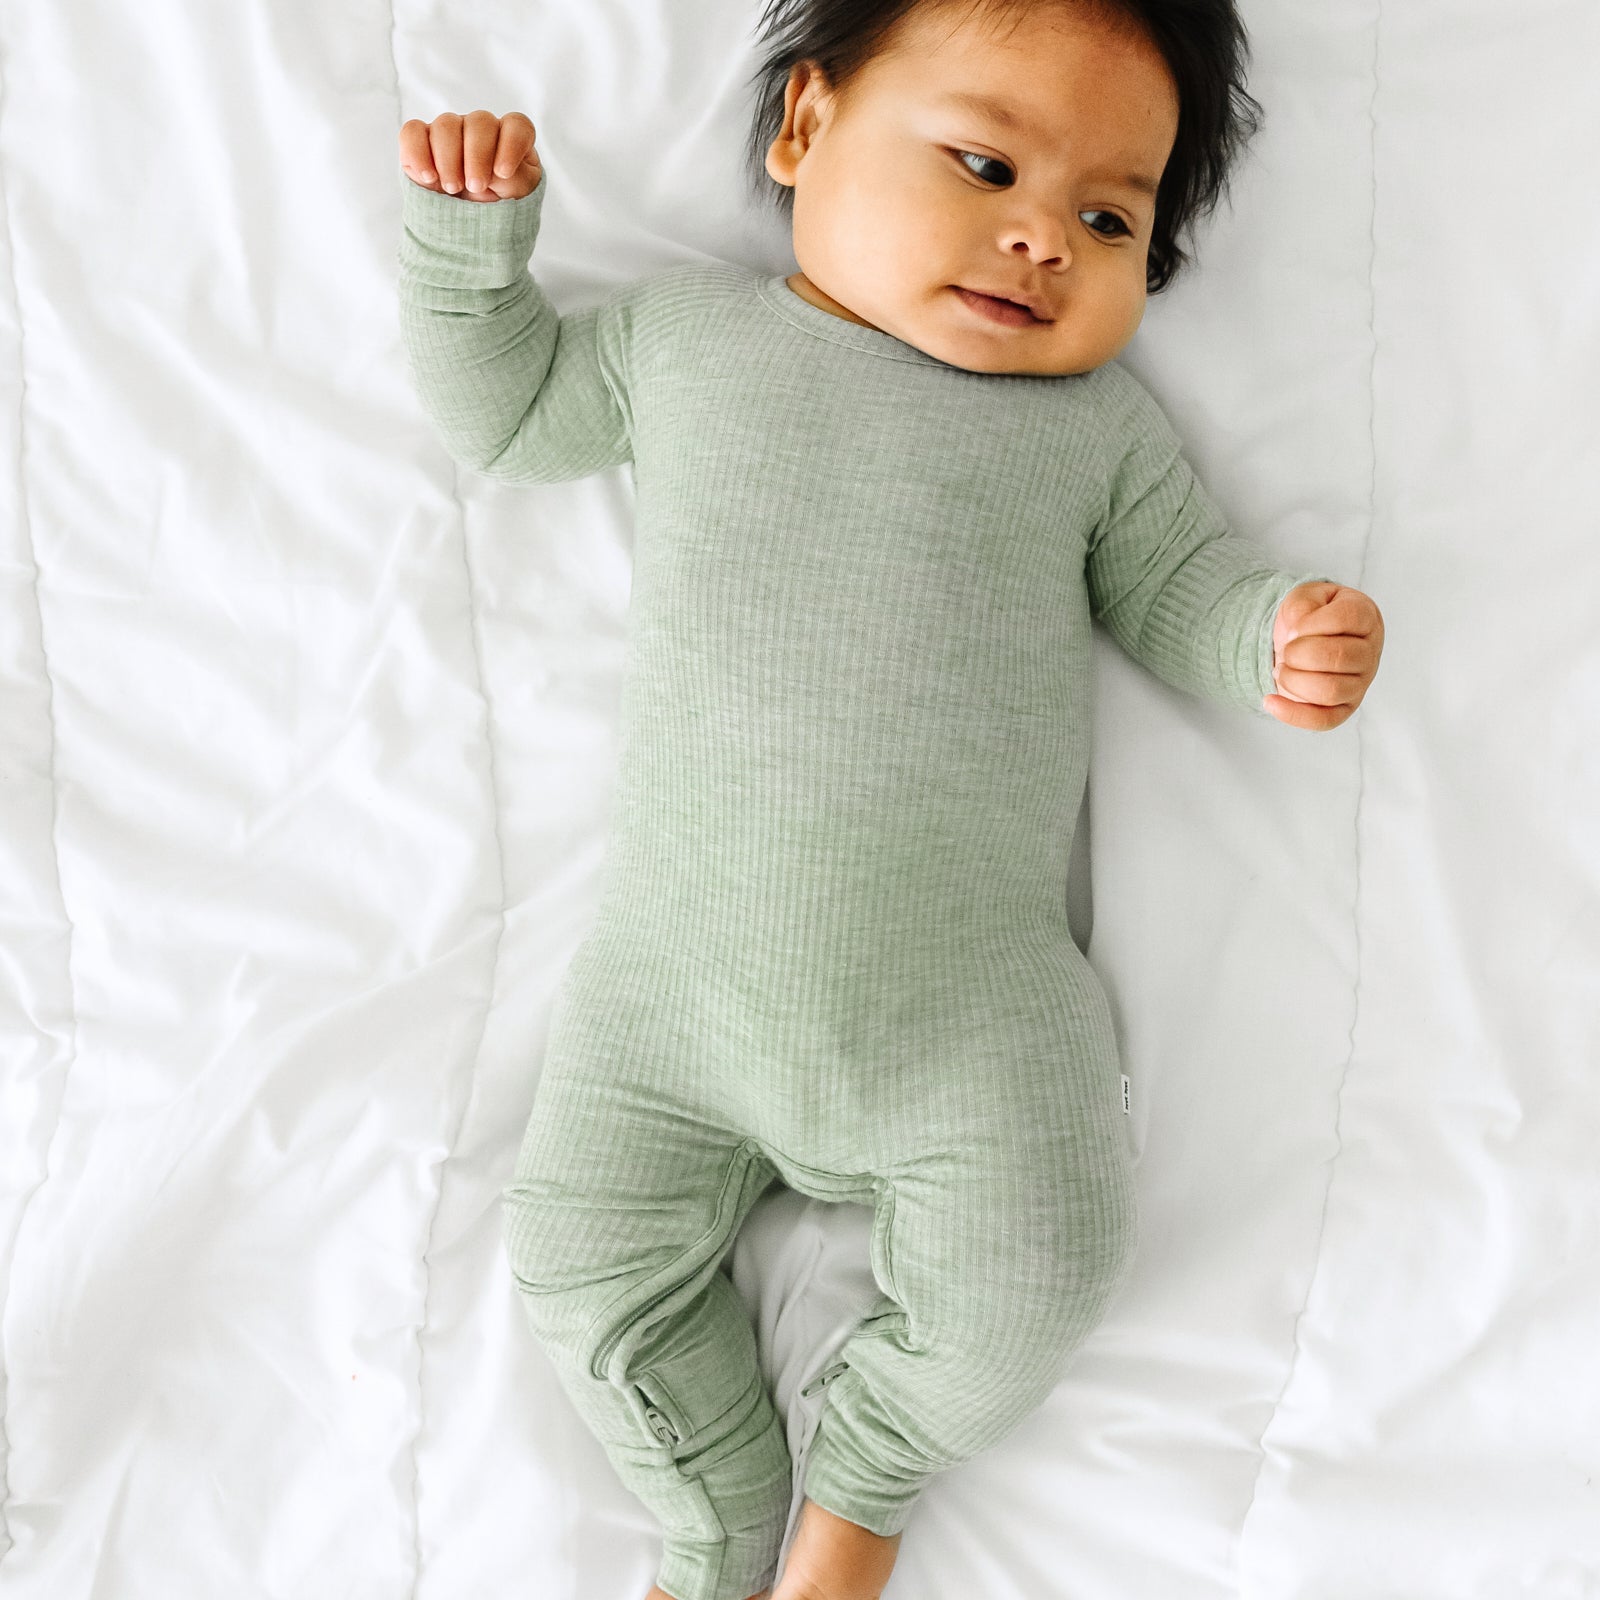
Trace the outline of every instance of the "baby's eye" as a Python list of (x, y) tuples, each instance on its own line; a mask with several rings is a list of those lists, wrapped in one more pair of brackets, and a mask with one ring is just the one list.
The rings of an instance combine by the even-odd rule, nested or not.
[[(1131, 231), (1121, 219), (1113, 213), (1095, 210), (1080, 214), (1084, 216), (1094, 216), (1106, 218), (1113, 225), (1108, 229), (1091, 224), (1091, 231), (1101, 233), (1103, 237), (1114, 238), (1122, 234), (1132, 236)], [(963, 162), (975, 161), (997, 169), (1009, 177), (1009, 168), (999, 160), (974, 152), (956, 151), (957, 158)], [(986, 177), (981, 173), (974, 173), (987, 182), (1000, 182), (1001, 180)], [(974, 171), (969, 165), (968, 170)]]
[[(998, 168), (1001, 172), (1009, 174), (1009, 170), (1004, 163), (992, 158), (973, 152), (957, 151), (958, 158), (964, 162), (970, 159)], [(1000, 181), (994, 179), (984, 178), (984, 181)], [(974, 174), (982, 178), (982, 174)]]

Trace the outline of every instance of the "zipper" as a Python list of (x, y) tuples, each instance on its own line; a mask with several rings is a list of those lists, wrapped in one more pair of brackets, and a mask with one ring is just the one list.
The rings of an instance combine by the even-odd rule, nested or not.
[(804, 1398), (825, 1387), (844, 1371), (848, 1369), (848, 1363), (841, 1360), (825, 1369), (809, 1384), (800, 1390), (800, 1396)]
[(680, 1435), (670, 1420), (653, 1404), (645, 1403), (645, 1417), (652, 1432), (662, 1443), (673, 1444), (680, 1442)]
[[(652, 1320), (652, 1315), (662, 1304), (683, 1288), (684, 1279), (667, 1285), (634, 1312), (628, 1320), (614, 1330), (594, 1353), (589, 1363), (591, 1376), (602, 1381), (607, 1377), (607, 1366), (616, 1349), (631, 1331)], [(749, 1140), (739, 1147), (745, 1158), (742, 1167), (736, 1157), (730, 1166), (718, 1198), (716, 1214), (718, 1223), (722, 1220), (729, 1194), (737, 1180), (741, 1188), (757, 1147)]]
[(651, 1320), (651, 1315), (663, 1302), (682, 1289), (683, 1283), (679, 1281), (666, 1286), (610, 1334), (595, 1353), (590, 1362), (590, 1373), (595, 1379), (606, 1380), (610, 1358), (626, 1336)]

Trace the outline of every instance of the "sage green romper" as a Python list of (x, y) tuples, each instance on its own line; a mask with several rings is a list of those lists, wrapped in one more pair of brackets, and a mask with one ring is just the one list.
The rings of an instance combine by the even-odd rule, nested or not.
[(1290, 587), (1323, 574), (1279, 571), (1227, 529), (1150, 394), (1116, 362), (1076, 376), (976, 374), (808, 304), (774, 276), (715, 261), (681, 266), (618, 288), (597, 307), (560, 318), (527, 270), (550, 175), (525, 199), (484, 204), (429, 191), (404, 179), (400, 317), (417, 393), (454, 458), (509, 484), (549, 484), (632, 462), (636, 529), (620, 765), (598, 918), (563, 979), (515, 1175), (503, 1195), (506, 1248), (532, 1331), (618, 1472), (665, 1529), (659, 1586), (679, 1600), (742, 1600), (773, 1580), (792, 1493), (785, 1432), (760, 1375), (749, 1315), (720, 1262), (751, 1205), (771, 1184), (876, 1208), (871, 1261), (883, 1298), (840, 1351), (802, 1486), (811, 1500), (882, 1535), (901, 1531), (926, 1480), (998, 1441), (1045, 1398), (1122, 1280), (1136, 1241), (1136, 1198), (1121, 1124), (1119, 1057), (1105, 993), (1069, 933), (1064, 882), (1090, 751), (1091, 617), (1168, 684), (1267, 716), (1274, 613)]

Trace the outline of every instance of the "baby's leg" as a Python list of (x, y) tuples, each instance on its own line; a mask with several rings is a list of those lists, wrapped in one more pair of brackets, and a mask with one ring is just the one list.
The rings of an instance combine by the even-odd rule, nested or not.
[(657, 1583), (672, 1600), (744, 1600), (772, 1583), (791, 1501), (792, 1468), (782, 1425), (761, 1378), (749, 1312), (719, 1262), (745, 1214), (776, 1175), (757, 1146), (671, 1093), (661, 1072), (618, 1069), (619, 1044), (640, 1048), (640, 1040), (608, 1037), (606, 1018), (580, 1018), (568, 1010), (553, 1035), (514, 1177), (503, 1198), (507, 1250), (530, 1326), (576, 1407), (624, 1482), (661, 1521), (665, 1542)]
[[(990, 1041), (970, 1040), (961, 1075), (939, 1070), (902, 1080), (917, 1089), (890, 1117), (909, 1153), (883, 1170), (872, 1243), (872, 1266), (886, 1300), (844, 1342), (804, 1469), (805, 1516), (819, 1507), (886, 1541), (901, 1533), (927, 1480), (1000, 1441), (1046, 1398), (1124, 1279), (1136, 1245), (1136, 1196), (1115, 1107), (1115, 1060), (1102, 1037), (1069, 1022), (1055, 1027), (1021, 996)], [(835, 1571), (818, 1576), (819, 1554), (803, 1558), (799, 1530), (773, 1600), (853, 1600), (877, 1593), (871, 1571), (857, 1582)], [(893, 1557), (892, 1550), (856, 1539), (856, 1562)], [(822, 1552), (842, 1531), (815, 1517)], [(789, 1583), (804, 1558), (810, 1571)]]

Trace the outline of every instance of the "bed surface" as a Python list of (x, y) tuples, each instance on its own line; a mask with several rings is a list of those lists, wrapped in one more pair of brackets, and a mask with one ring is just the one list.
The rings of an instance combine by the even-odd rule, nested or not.
[[(786, 232), (745, 197), (738, 168), (756, 7), (741, 0), (366, 6), (59, 3), (0, 11), (0, 1366), (0, 1592), (9, 1600), (643, 1599), (660, 1544), (529, 1338), (502, 1251), (499, 1203), (534, 1092), (554, 989), (597, 904), (633, 560), (628, 469), (539, 489), (503, 487), (450, 461), (411, 392), (396, 317), (396, 132), (405, 119), (479, 107), (532, 115), (553, 184), (533, 265), (560, 310), (582, 310), (628, 279), (703, 259), (793, 271)], [(1313, 735), (1180, 695), (1096, 635), (1095, 752), (1070, 901), (1123, 1041), (1144, 1233), (1134, 1276), (1047, 1403), (1005, 1442), (929, 1486), (906, 1533), (888, 1600), (1597, 1600), (1600, 1586), (1600, 770), (1595, 602), (1600, 509), (1599, 11), (1585, 0), (1339, 4), (1246, 5), (1267, 126), (1202, 240), (1200, 270), (1152, 303), (1122, 361), (1154, 391), (1235, 527), (1287, 568), (1322, 567), (1378, 600), (1388, 642), (1368, 703), (1339, 730)], [(772, 1191), (729, 1253), (785, 1410), (871, 1287), (861, 1212)]]

